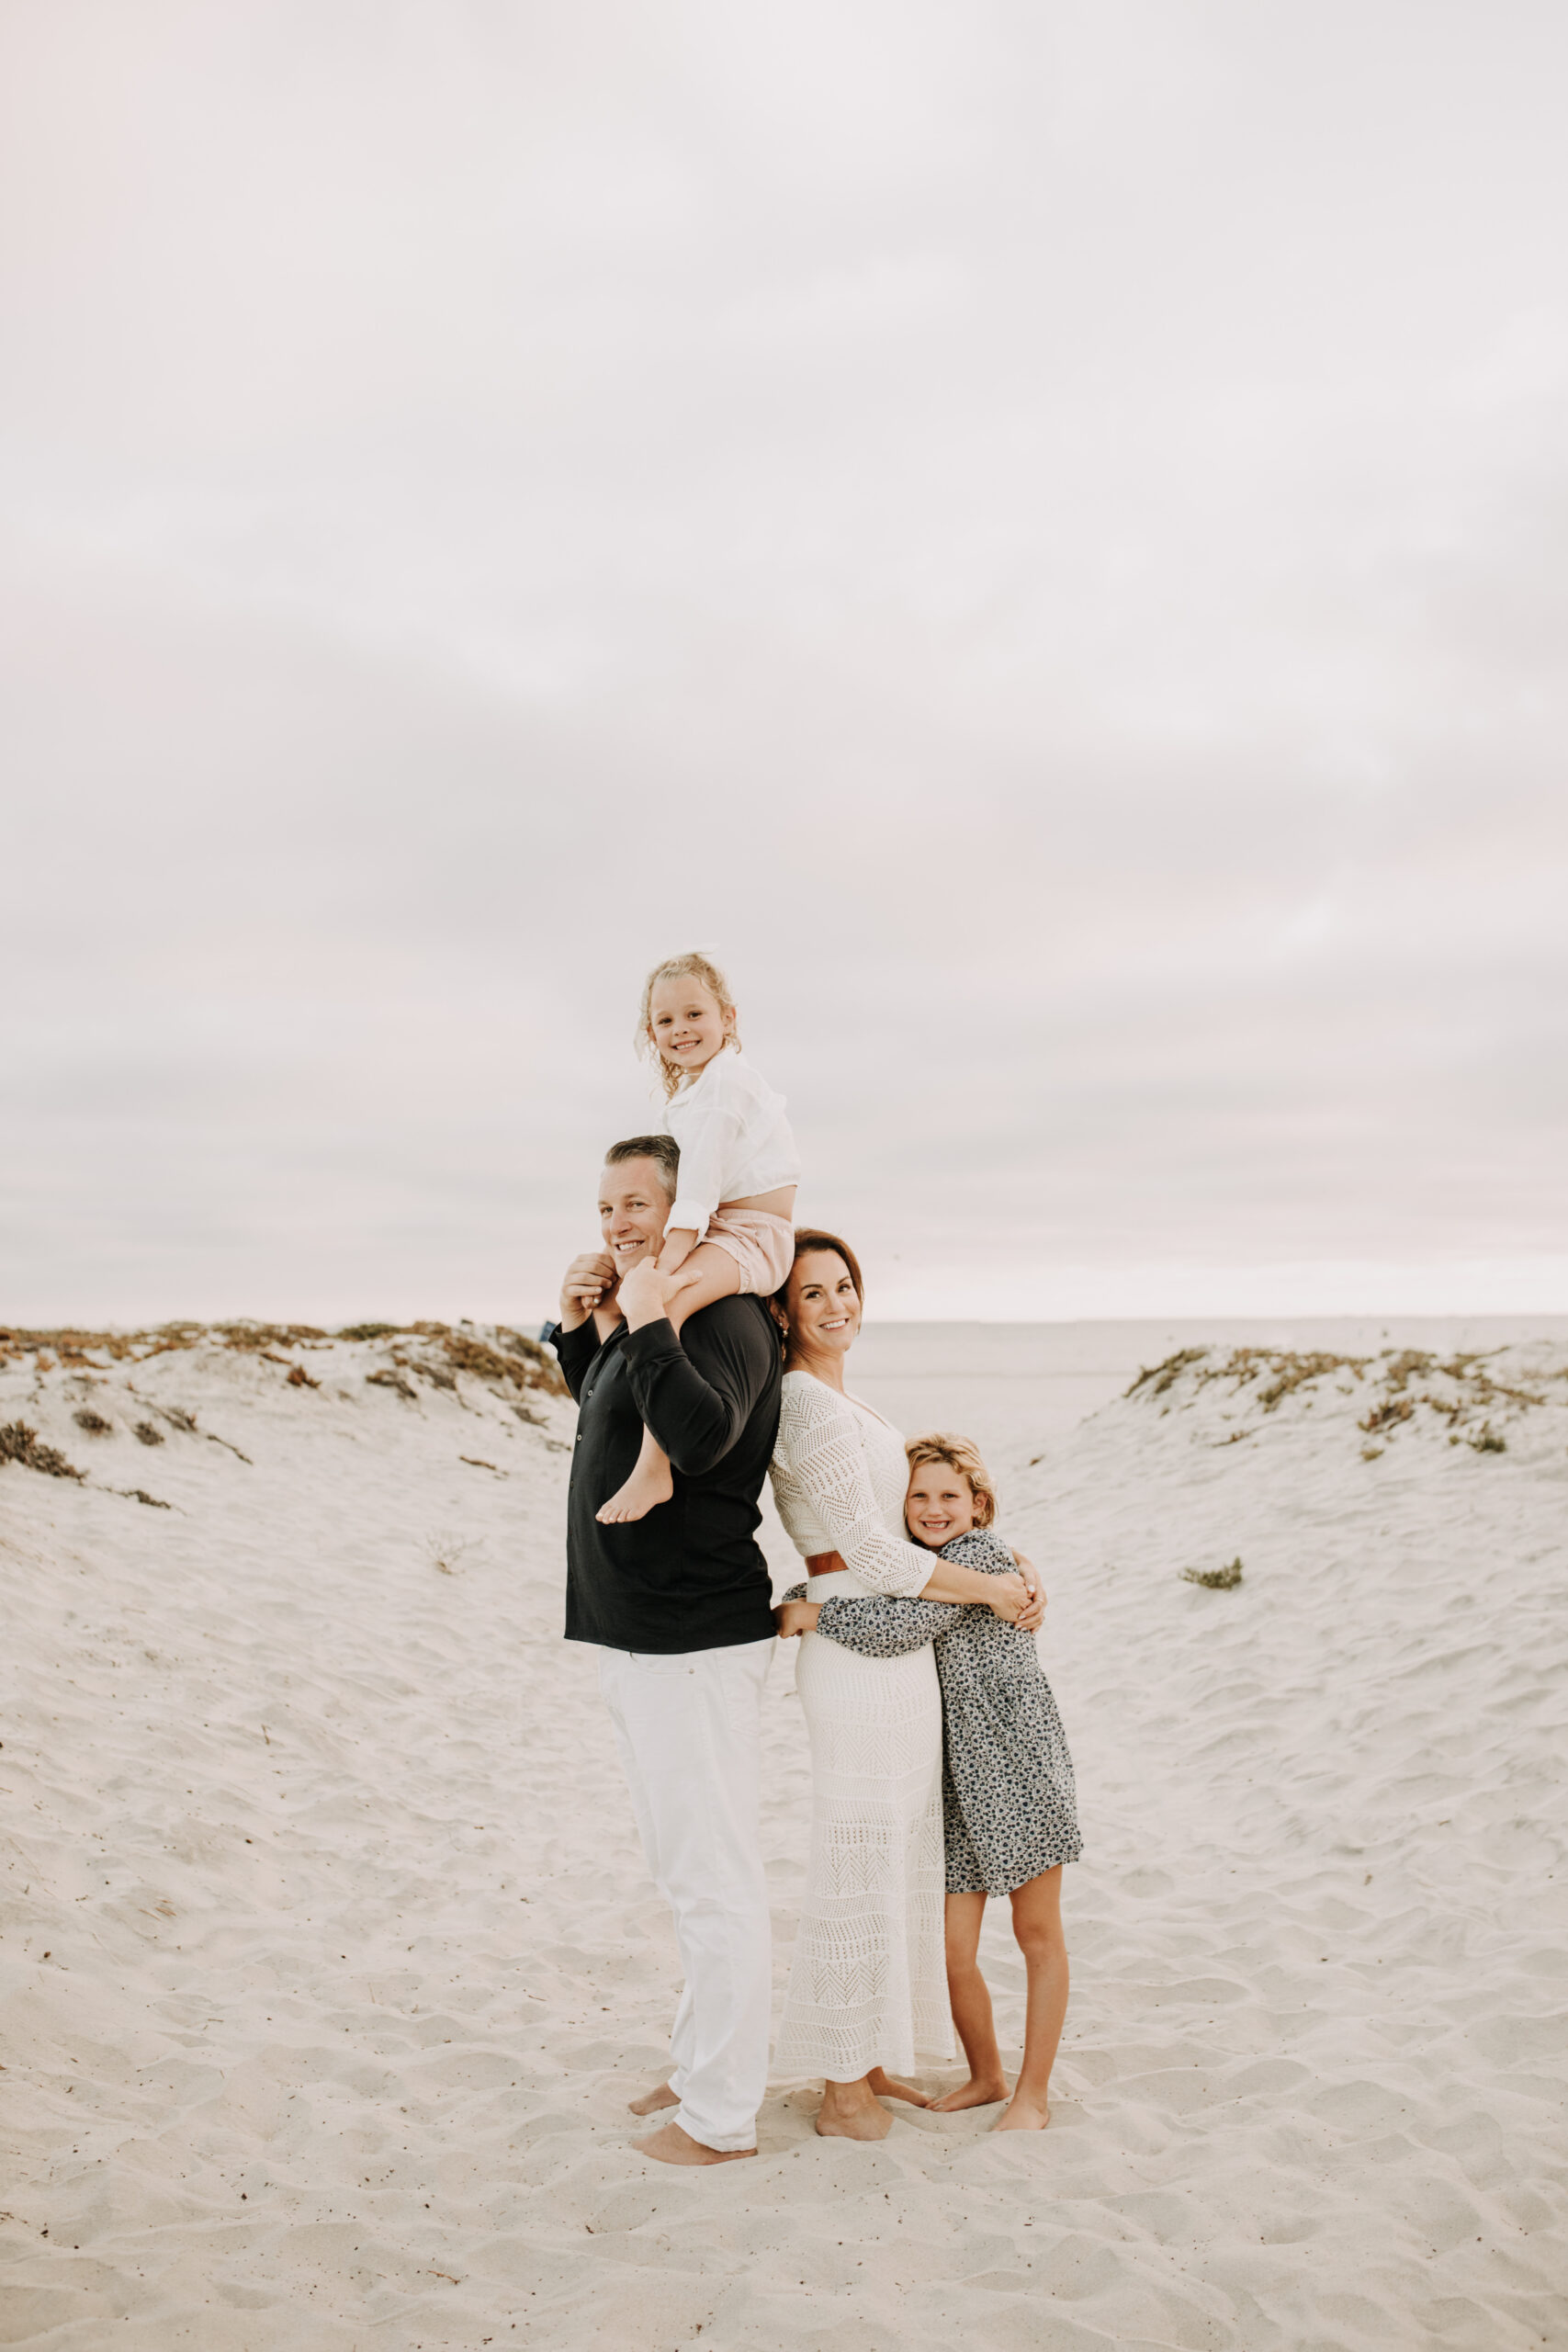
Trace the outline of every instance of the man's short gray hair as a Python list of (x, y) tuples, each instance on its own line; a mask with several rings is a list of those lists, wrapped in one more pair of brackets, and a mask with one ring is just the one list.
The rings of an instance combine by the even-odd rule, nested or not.
[(669, 1201), (673, 1203), (679, 1191), (679, 1147), (672, 1136), (664, 1132), (621, 1140), (612, 1145), (605, 1155), (605, 1167), (612, 1167), (642, 1158), (652, 1159), (659, 1168), (661, 1182)]

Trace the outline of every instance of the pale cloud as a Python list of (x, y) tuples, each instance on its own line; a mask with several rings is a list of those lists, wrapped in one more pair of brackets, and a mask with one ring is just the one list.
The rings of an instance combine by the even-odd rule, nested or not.
[(850, 1223), (899, 1312), (1163, 1313), (1337, 1303), (1363, 1280), (1369, 1311), (1562, 1306), (1568, 834), (1562, 798), (1568, 340), (1558, 248), (1568, 180), (1556, 111), (1568, 26), (1555, 9), (1218, 5), (468, 7), (17, 8), (6, 29), (4, 470), (16, 521), (4, 573), (8, 721), (5, 1313), (541, 1311), (581, 1226), (599, 1143), (649, 1116), (626, 1034), (646, 962), (691, 937), (723, 945), (761, 1063), (788, 1089), (807, 1154), (802, 1211)]

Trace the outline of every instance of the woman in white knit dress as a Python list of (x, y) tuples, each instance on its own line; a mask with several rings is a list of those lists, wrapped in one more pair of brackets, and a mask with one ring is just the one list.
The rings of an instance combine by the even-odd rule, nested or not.
[[(831, 1641), (805, 1634), (795, 1676), (812, 1746), (813, 1808), (808, 1880), (773, 2072), (826, 2078), (818, 2132), (863, 2139), (882, 2138), (892, 2122), (877, 2094), (927, 2103), (884, 2070), (913, 2070), (919, 2057), (950, 2058), (953, 2047), (943, 1953), (944, 1862), (942, 1799), (942, 1703), (933, 1657), (929, 1646), (896, 1658), (864, 1658)], [(802, 1230), (790, 1279), (773, 1305), (785, 1331), (786, 1366), (772, 1479), (781, 1520), (811, 1572), (811, 1599), (861, 1592), (985, 1603), (1027, 1627), (1043, 1613), (1029, 1580), (996, 1577), (939, 1560), (902, 1534), (908, 1465), (900, 1434), (843, 1387), (843, 1362), (861, 1325), (863, 1285), (853, 1252), (834, 1236)]]

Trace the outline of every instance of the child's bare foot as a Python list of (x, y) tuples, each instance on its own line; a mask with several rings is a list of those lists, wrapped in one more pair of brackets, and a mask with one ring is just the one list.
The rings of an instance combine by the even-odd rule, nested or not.
[(840, 2086), (829, 2082), (814, 2127), (818, 2136), (836, 2136), (863, 2142), (880, 2141), (891, 2131), (892, 2119), (865, 2085)]
[(637, 1521), (656, 1507), (671, 1499), (673, 1491), (671, 1474), (667, 1461), (645, 1470), (640, 1462), (622, 1487), (595, 1513), (598, 1522), (607, 1524)]
[(873, 2069), (867, 2079), (871, 2090), (875, 2097), (899, 2099), (921, 2108), (928, 2107), (932, 2103), (927, 2095), (887, 2075), (883, 2069)]
[(681, 2104), (678, 2097), (667, 2080), (628, 2104), (629, 2111), (637, 2116), (646, 2116), (660, 2109)]
[(1015, 2093), (1007, 2109), (993, 2128), (997, 2131), (1036, 2131), (1045, 2129), (1050, 2120), (1050, 2111), (1046, 2100), (1020, 2092)]
[(983, 2105), (996, 2103), (1008, 2098), (1008, 2087), (1004, 2077), (998, 2074), (994, 2077), (974, 2077), (957, 2089), (929, 2103), (932, 2112), (953, 2112)]

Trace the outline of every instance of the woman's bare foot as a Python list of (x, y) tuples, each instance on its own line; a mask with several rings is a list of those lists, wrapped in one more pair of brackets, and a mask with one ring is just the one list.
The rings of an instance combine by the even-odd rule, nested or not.
[(672, 1476), (667, 1460), (646, 1470), (640, 1462), (620, 1489), (601, 1507), (594, 1516), (600, 1523), (610, 1524), (637, 1521), (660, 1504), (671, 1500), (673, 1491)]
[(758, 2153), (755, 2147), (734, 2151), (717, 2151), (694, 2139), (678, 2125), (671, 2122), (664, 2126), (648, 2140), (636, 2143), (638, 2153), (668, 2164), (688, 2166), (716, 2165), (755, 2156)]
[(994, 2126), (994, 2131), (1037, 2131), (1046, 2128), (1050, 2120), (1050, 2111), (1046, 2100), (1016, 2091), (1006, 2110)]
[(1009, 2095), (1005, 2078), (999, 2074), (994, 2077), (972, 2077), (959, 2088), (929, 2103), (932, 2112), (953, 2112), (1006, 2100)]
[(629, 2111), (640, 2117), (649, 2115), (662, 2109), (681, 2104), (678, 2097), (667, 2080), (628, 2104)]
[(816, 2120), (816, 2132), (820, 2136), (836, 2136), (864, 2142), (880, 2141), (890, 2132), (892, 2120), (869, 2088), (869, 2078), (852, 2084), (826, 2083), (823, 2101)]
[(871, 2091), (876, 2098), (899, 2099), (918, 2107), (926, 2108), (931, 2104), (929, 2096), (887, 2075), (884, 2070), (878, 2068), (874, 2070), (866, 2079)]

